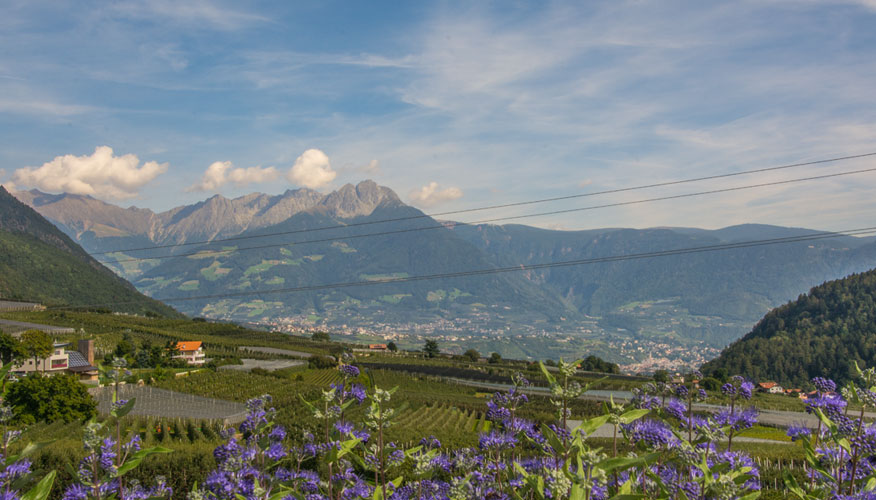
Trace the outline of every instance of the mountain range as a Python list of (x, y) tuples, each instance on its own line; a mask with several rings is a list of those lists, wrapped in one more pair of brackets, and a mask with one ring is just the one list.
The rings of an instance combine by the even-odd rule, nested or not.
[[(819, 283), (876, 267), (876, 239), (843, 237), (663, 257), (399, 283), (380, 283), (388, 279), (575, 260), (592, 259), (817, 233), (812, 230), (750, 224), (715, 230), (671, 228), (558, 231), (519, 225), (465, 225), (436, 220), (403, 203), (391, 189), (366, 181), (324, 195), (304, 188), (274, 196), (255, 193), (232, 200), (216, 195), (202, 202), (158, 213), (133, 207), (123, 208), (85, 196), (28, 191), (15, 193), (91, 253), (109, 252), (98, 257), (145, 293), (168, 302), (187, 314), (281, 326), (296, 325), (354, 331), (402, 331), (410, 334), (487, 337), (502, 340), (532, 338), (523, 355), (538, 356), (544, 349), (540, 337), (560, 334), (580, 348), (592, 349), (615, 362), (620, 360), (610, 342), (629, 339), (660, 344), (723, 347), (745, 333), (767, 311)], [(288, 291), (318, 285), (363, 282), (367, 285)]]

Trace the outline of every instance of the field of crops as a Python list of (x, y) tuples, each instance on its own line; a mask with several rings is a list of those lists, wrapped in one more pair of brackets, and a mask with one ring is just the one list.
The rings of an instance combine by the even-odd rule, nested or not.
[(443, 444), (453, 446), (475, 446), (478, 438), (478, 432), (489, 430), (490, 422), (485, 420), (485, 413), (473, 410), (460, 409), (444, 402), (433, 406), (422, 406), (416, 409), (408, 408), (401, 412), (394, 421), (394, 427), (390, 429), (390, 435), (395, 439), (407, 444), (415, 444), (421, 437), (429, 435), (440, 436), (445, 440)]

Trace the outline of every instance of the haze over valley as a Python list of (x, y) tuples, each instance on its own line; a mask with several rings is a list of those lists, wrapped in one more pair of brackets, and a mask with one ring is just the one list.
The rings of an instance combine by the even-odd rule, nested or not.
[[(713, 357), (726, 345), (745, 334), (764, 313), (804, 292), (816, 284), (876, 266), (876, 239), (846, 236), (761, 246), (475, 276), (392, 283), (382, 280), (621, 256), (819, 234), (815, 230), (751, 224), (712, 230), (686, 228), (551, 230), (516, 224), (460, 224), (434, 219), (404, 203), (390, 188), (366, 180), (325, 194), (304, 188), (273, 196), (255, 193), (232, 199), (216, 195), (204, 201), (158, 213), (146, 209), (124, 208), (83, 195), (52, 195), (33, 190), (15, 194), (145, 294), (164, 300), (185, 314), (291, 332), (321, 329), (364, 342), (391, 340), (414, 349), (428, 338), (437, 338), (449, 352), (475, 348), (513, 358), (536, 359), (565, 357), (587, 351), (636, 371), (697, 365)], [(273, 293), (277, 290), (356, 282), (370, 285)]]

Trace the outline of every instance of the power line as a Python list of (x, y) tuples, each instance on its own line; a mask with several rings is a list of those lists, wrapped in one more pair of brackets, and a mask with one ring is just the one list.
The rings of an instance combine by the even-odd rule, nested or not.
[[(280, 294), (398, 283), (476, 276), (513, 272), (614, 262), (718, 251), (808, 241), (846, 236), (864, 235), (876, 232), (876, 226), (830, 232), (823, 232), (806, 235), (736, 242), (651, 252), (536, 264), (521, 264), (516, 266), (394, 278), (306, 286), (232, 293), (215, 294), (174, 298), (155, 298), (164, 302), (181, 302), (186, 301), (244, 297), (259, 294)], [(104, 307), (137, 303), (133, 301), (50, 308), (51, 309), (74, 309)]]
[(424, 214), (373, 221), (365, 221), (356, 223), (295, 230), (258, 235), (238, 236), (219, 239), (208, 240), (107, 251), (93, 253), (90, 255), (101, 255), (120, 252), (128, 252), (218, 243), (261, 237), (311, 232), (376, 224), (446, 216), (474, 212), (559, 201), (661, 187), (726, 178), (745, 175), (837, 162), (876, 156), (876, 152), (851, 155), (750, 170), (692, 178), (614, 189), (556, 197), (494, 205), (429, 214)]
[[(114, 264), (137, 261), (170, 259), (201, 255), (207, 255), (218, 256), (235, 252), (318, 243), (400, 234), (421, 231), (440, 229), (447, 229), (462, 225), (480, 224), (578, 212), (607, 208), (686, 198), (772, 186), (817, 180), (876, 171), (875, 167), (866, 169), (777, 181), (705, 191), (638, 200), (583, 207), (546, 212), (488, 219), (463, 223), (457, 222), (396, 230), (302, 241), (254, 246), (230, 250), (201, 250), (194, 252), (171, 255), (151, 257), (132, 257), (124, 259), (99, 261), (105, 264)], [(263, 237), (260, 235), (252, 237)]]

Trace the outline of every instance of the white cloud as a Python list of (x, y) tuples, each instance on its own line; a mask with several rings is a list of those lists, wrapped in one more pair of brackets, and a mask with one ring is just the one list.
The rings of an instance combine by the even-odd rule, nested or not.
[(134, 0), (115, 4), (112, 9), (122, 17), (137, 19), (158, 19), (164, 22), (184, 25), (198, 28), (211, 27), (222, 30), (233, 31), (258, 23), (270, 22), (269, 18), (256, 14), (227, 8), (219, 3), (206, 0), (195, 0), (184, 2), (177, 2), (170, 0)]
[(31, 186), (48, 192), (61, 192), (119, 199), (135, 197), (140, 189), (168, 169), (168, 163), (146, 162), (141, 167), (139, 158), (132, 154), (114, 156), (112, 148), (100, 145), (91, 156), (79, 156), (69, 155), (59, 156), (39, 167), (28, 167), (17, 169), (14, 174), (13, 181), (21, 186)]
[(233, 168), (233, 164), (229, 161), (221, 162), (218, 161), (213, 163), (208, 167), (199, 183), (188, 188), (187, 191), (213, 191), (230, 182), (240, 187), (250, 184), (254, 184), (266, 182), (274, 180), (280, 175), (275, 167), (268, 167), (264, 168), (257, 166), (246, 168)]
[(463, 196), (462, 190), (456, 187), (449, 187), (441, 190), (439, 184), (433, 181), (417, 190), (414, 190), (409, 193), (409, 197), (413, 203), (421, 206), (430, 207), (441, 203), (458, 199)]
[(5, 169), (0, 168), (0, 186), (3, 186), (8, 192), (12, 192), (16, 190), (15, 185), (12, 181), (8, 180), (2, 180), (5, 176), (6, 172)]
[(373, 159), (363, 168), (363, 172), (370, 175), (378, 174), (380, 172), (380, 168), (379, 161), (375, 159)]
[(324, 186), (334, 180), (337, 174), (332, 168), (328, 157), (325, 153), (317, 149), (308, 149), (297, 158), (293, 166), (287, 174), (287, 179), (295, 184), (309, 188), (314, 189)]
[(33, 115), (47, 115), (65, 117), (84, 114), (98, 109), (91, 106), (86, 106), (70, 104), (66, 104), (45, 100), (20, 100), (8, 99), (6, 100), (0, 100), (0, 112)]

